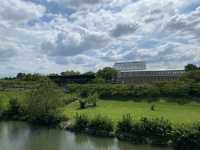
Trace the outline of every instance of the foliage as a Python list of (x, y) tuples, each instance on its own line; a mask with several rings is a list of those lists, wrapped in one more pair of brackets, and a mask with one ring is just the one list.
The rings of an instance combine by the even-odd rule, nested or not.
[(63, 72), (61, 72), (61, 75), (64, 76), (79, 75), (80, 75), (80, 72), (71, 70)]
[(89, 71), (82, 74), (85, 75), (94, 75), (95, 77), (95, 73), (91, 71)]
[(162, 119), (158, 119), (152, 120), (145, 118), (140, 120), (142, 121), (138, 122), (135, 122), (135, 124), (129, 114), (128, 116), (123, 117), (123, 119), (122, 120), (118, 122), (117, 129), (116, 134), (117, 132), (117, 137), (120, 139), (130, 141), (136, 144), (145, 144), (147, 143), (160, 146), (167, 145), (170, 140), (171, 136), (172, 128), (170, 123), (169, 122)]
[(107, 82), (102, 78), (98, 77), (97, 77), (91, 81), (91, 83), (98, 84), (103, 84)]
[(195, 83), (199, 83), (200, 81), (200, 70), (196, 70), (194, 71), (190, 71), (185, 73), (181, 78), (181, 80), (187, 82), (187, 83), (190, 82)]
[(103, 116), (99, 115), (97, 116), (93, 119), (90, 122), (88, 126), (89, 133), (93, 135), (102, 136), (110, 136), (114, 129), (113, 123), (110, 119), (106, 117), (101, 117)]
[(81, 96), (83, 96), (78, 98), (80, 106), (80, 109), (83, 109), (89, 107), (96, 107), (97, 105), (98, 98), (98, 94), (97, 93), (89, 94), (89, 95), (86, 93), (82, 93)]
[(80, 99), (79, 98), (76, 94), (65, 94), (63, 100), (65, 105), (67, 105)]
[(73, 128), (74, 131), (79, 132), (85, 132), (87, 127), (88, 127), (89, 121), (87, 117), (88, 116), (82, 115), (80, 115), (76, 114), (75, 121)]
[(113, 68), (109, 67), (105, 67), (105, 68), (98, 70), (98, 72), (96, 74), (97, 78), (102, 78), (106, 81), (110, 81), (114, 78), (116, 78), (117, 74), (117, 70), (116, 70)]
[(21, 73), (18, 73), (16, 77), (16, 79), (26, 81), (38, 81), (42, 78), (44, 78), (44, 76), (38, 73), (32, 74), (28, 73), (30, 74)]
[(191, 64), (189, 64), (185, 66), (185, 71), (191, 71), (198, 70), (199, 69), (197, 65)]
[(5, 95), (0, 95), (0, 117), (2, 117), (2, 114), (6, 112), (7, 110), (8, 112), (9, 106), (9, 101), (8, 97), (4, 96)]
[(37, 89), (32, 90), (30, 94), (27, 102), (28, 108), (28, 113), (30, 120), (31, 121), (35, 123), (49, 124), (50, 125), (55, 123), (59, 121), (59, 119), (58, 112), (59, 108), (63, 106), (63, 93), (58, 89), (54, 83), (52, 83), (48, 78), (40, 81), (40, 84)]
[(182, 128), (176, 128), (174, 132), (173, 139), (173, 146), (175, 150), (199, 150), (200, 148), (200, 128), (192, 127), (186, 127)]
[(26, 112), (27, 107), (26, 109), (26, 105), (24, 101), (23, 100), (25, 99), (21, 99), (21, 101), (16, 97), (12, 97), (11, 99), (10, 97), (9, 104), (9, 108), (7, 112), (5, 113), (6, 117), (12, 119), (10, 118), (18, 120), (25, 119), (26, 115), (25, 110)]

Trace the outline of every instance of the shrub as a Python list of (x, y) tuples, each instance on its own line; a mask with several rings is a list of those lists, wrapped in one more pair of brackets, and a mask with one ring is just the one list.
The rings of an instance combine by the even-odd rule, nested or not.
[(63, 105), (63, 94), (59, 88), (52, 82), (47, 78), (41, 80), (39, 86), (31, 91), (27, 101), (27, 105), (28, 109), (27, 108), (27, 113), (29, 116), (29, 120), (34, 123), (40, 124), (53, 125), (59, 122), (60, 121), (59, 108), (61, 108)]
[(85, 99), (81, 98), (79, 98), (80, 109), (85, 109), (86, 108), (86, 104), (87, 104)]
[(90, 122), (88, 126), (88, 132), (93, 135), (102, 136), (111, 136), (114, 129), (113, 124), (113, 123), (109, 118), (100, 116), (99, 114), (98, 117), (97, 115), (94, 119), (93, 118)]
[(173, 138), (173, 146), (175, 150), (199, 150), (200, 148), (200, 129), (197, 129), (193, 127), (189, 128), (189, 126), (187, 129), (183, 128), (179, 128), (175, 129), (175, 132)]
[(78, 100), (79, 99), (78, 96), (77, 96), (74, 94), (67, 94), (66, 96), (65, 94), (63, 101), (65, 105), (67, 105)]
[(6, 113), (7, 118), (12, 119), (18, 120), (22, 120), (25, 119), (25, 113), (26, 107), (25, 109), (25, 104), (24, 100), (22, 103), (16, 96), (15, 98), (11, 98), (9, 101), (9, 108), (7, 112)]
[(132, 129), (133, 125), (133, 123), (132, 125), (133, 121), (132, 118), (130, 114), (126, 114), (128, 115), (124, 115), (121, 121), (118, 122), (117, 127), (117, 131), (116, 132), (120, 134), (121, 133), (130, 133)]
[(146, 144), (148, 143), (154, 145), (164, 146), (168, 144), (171, 138), (172, 128), (170, 123), (169, 122), (162, 119), (161, 119), (152, 120), (144, 118), (139, 122), (133, 122), (131, 117), (128, 115), (123, 117), (122, 121), (119, 122), (117, 126), (117, 130), (116, 132), (119, 139), (133, 142), (135, 144)]
[[(134, 124), (133, 125), (133, 120), (130, 114), (126, 114), (128, 115), (124, 115), (121, 121), (118, 122), (117, 126), (116, 135), (118, 138), (118, 139), (132, 142), (136, 143), (137, 142), (133, 142), (136, 141), (133, 136), (135, 136), (131, 133), (133, 132), (133, 128)], [(141, 143), (140, 141), (139, 143)]]
[(172, 125), (167, 120), (159, 119), (155, 119), (149, 120), (145, 118), (141, 120), (141, 123), (143, 131), (144, 136), (146, 136), (149, 143), (153, 145), (166, 146), (170, 142), (172, 130)]
[(76, 114), (75, 121), (73, 128), (74, 131), (79, 132), (85, 132), (88, 127), (89, 121), (87, 117), (88, 116), (82, 115), (80, 115)]
[(90, 94), (87, 98), (86, 100), (87, 104), (91, 105), (95, 107), (97, 104), (98, 98), (98, 94), (96, 93), (92, 94)]
[(0, 118), (3, 117), (3, 116), (5, 113), (6, 112), (9, 110), (9, 101), (8, 97), (4, 96), (5, 95), (0, 95)]

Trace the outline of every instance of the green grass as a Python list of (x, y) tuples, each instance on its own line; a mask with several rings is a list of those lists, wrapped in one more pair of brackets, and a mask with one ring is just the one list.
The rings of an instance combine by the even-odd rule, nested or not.
[[(177, 103), (163, 102), (156, 102), (152, 103), (144, 102), (122, 101), (116, 100), (100, 100), (97, 104), (96, 108), (79, 109), (79, 104), (78, 102), (74, 102), (66, 106), (63, 112), (66, 117), (73, 118), (75, 117), (76, 113), (80, 114), (84, 114), (88, 115), (89, 118), (92, 118), (100, 114), (101, 115), (106, 116), (112, 119), (115, 123), (121, 119), (123, 115), (130, 113), (133, 117), (133, 118), (138, 120), (139, 119), (143, 117), (154, 118), (160, 118), (162, 117), (169, 120), (170, 121), (175, 124), (182, 124), (180, 123), (191, 124), (200, 121), (200, 104), (194, 103), (189, 104), (181, 105)], [(13, 98), (17, 97), (18, 99), (22, 99), (26, 98), (26, 92), (24, 91), (1, 91), (0, 94), (1, 95), (7, 96), (9, 98)], [(151, 111), (151, 108), (152, 104), (155, 104), (155, 111)], [(64, 98), (68, 99), (72, 96), (66, 94)]]
[[(88, 115), (89, 119), (99, 114), (111, 118), (115, 123), (121, 119), (124, 114), (126, 114), (130, 113), (133, 117), (133, 118), (137, 120), (143, 117), (154, 118), (159, 118), (164, 117), (162, 118), (167, 119), (174, 124), (179, 124), (183, 123), (186, 124), (191, 124), (200, 121), (200, 104), (193, 103), (189, 104), (181, 105), (176, 103), (162, 102), (149, 103), (147, 102), (138, 102), (126, 101), (124, 102), (120, 101), (102, 100), (98, 102), (98, 106), (96, 108), (92, 108), (84, 109), (83, 110), (79, 109), (79, 104), (78, 102), (74, 102), (64, 108), (64, 114), (70, 118), (73, 118), (77, 113), (80, 114), (84, 114)], [(151, 108), (152, 104), (155, 104), (155, 111), (151, 111)]]

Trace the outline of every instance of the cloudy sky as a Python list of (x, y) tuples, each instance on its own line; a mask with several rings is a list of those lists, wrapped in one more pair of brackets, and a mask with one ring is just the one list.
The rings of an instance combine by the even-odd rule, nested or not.
[(94, 71), (105, 66), (109, 66), (118, 61), (129, 61), (142, 60), (147, 62), (150, 69), (181, 69), (185, 64), (190, 63), (200, 64), (200, 0), (1, 0), (0, 7), (0, 76), (12, 76), (19, 72), (35, 72), (44, 73), (59, 72), (72, 69), (81, 71), (82, 72), (91, 70)]

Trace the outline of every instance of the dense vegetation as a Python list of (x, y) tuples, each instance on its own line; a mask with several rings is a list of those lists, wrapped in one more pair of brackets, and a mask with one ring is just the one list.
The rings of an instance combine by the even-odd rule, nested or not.
[[(28, 74), (20, 73), (14, 78), (7, 78), (0, 81), (0, 119), (23, 120), (38, 124), (53, 125), (58, 123), (63, 120), (72, 119), (72, 126), (69, 128), (77, 132), (83, 132), (94, 135), (101, 136), (111, 136), (115, 135), (118, 139), (129, 141), (136, 144), (149, 144), (163, 146), (171, 145), (177, 150), (200, 150), (200, 124), (193, 125), (199, 118), (199, 104), (185, 104), (193, 101), (200, 102), (200, 70), (198, 66), (190, 64), (185, 67), (186, 72), (179, 81), (155, 83), (154, 84), (132, 85), (112, 84), (112, 79), (116, 77), (117, 71), (111, 68), (107, 67), (99, 71), (95, 74), (96, 78), (89, 84), (74, 84), (66, 85), (65, 89), (68, 94), (64, 93), (64, 90), (56, 85), (46, 77), (39, 74)], [(62, 76), (79, 75), (79, 72), (71, 71), (66, 71), (61, 73)], [(187, 123), (191, 126), (177, 126), (183, 123)], [(176, 103), (170, 103), (175, 101), (186, 105), (180, 105)], [(120, 119), (126, 113), (131, 113), (131, 115), (127, 115)], [(93, 74), (93, 72), (88, 72), (87, 74)], [(134, 114), (134, 119), (130, 116)], [(125, 101), (118, 101), (120, 100), (127, 100)], [(156, 119), (162, 117), (162, 119)]]
[(33, 123), (42, 124), (53, 125), (57, 123), (61, 120), (61, 117), (59, 113), (59, 109), (64, 106), (63, 105), (65, 101), (64, 100), (63, 92), (52, 82), (47, 78), (41, 78), (38, 82), (36, 88), (34, 88), (28, 91), (22, 96), (18, 97), (17, 95), (11, 96), (10, 97), (5, 94), (0, 97), (0, 118), (5, 119), (10, 119), (23, 120), (30, 121)]
[(136, 99), (149, 98), (154, 98), (154, 100), (161, 97), (170, 98), (181, 98), (184, 103), (183, 99), (191, 100), (191, 101), (196, 99), (198, 102), (200, 95), (200, 71), (194, 71), (192, 72), (188, 72), (184, 74), (182, 78), (178, 81), (164, 82), (152, 84), (135, 85), (109, 84), (86, 84), (82, 85), (78, 84), (72, 84), (67, 86), (71, 93), (83, 93), (87, 94), (94, 93), (94, 92), (98, 93), (101, 98), (108, 99), (114, 98), (115, 99), (128, 99), (132, 98)]
[(151, 119), (143, 118), (139, 121), (135, 121), (129, 114), (124, 116), (122, 120), (119, 121), (115, 131), (113, 127), (113, 122), (109, 120), (105, 117), (99, 116), (91, 120), (90, 120), (85, 116), (77, 116), (74, 124), (71, 129), (77, 132), (83, 132), (99, 136), (111, 136), (115, 135), (118, 139), (127, 141), (131, 142), (135, 144), (149, 144), (159, 146), (171, 146), (177, 150), (196, 150), (200, 149), (200, 124), (196, 124), (192, 126), (188, 127), (183, 127), (179, 126), (175, 127), (168, 121), (163, 119)]

